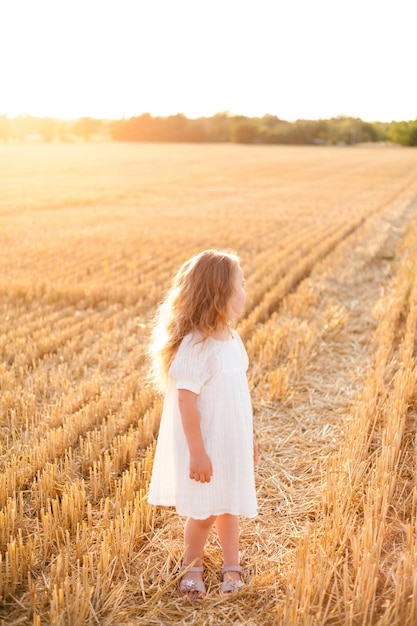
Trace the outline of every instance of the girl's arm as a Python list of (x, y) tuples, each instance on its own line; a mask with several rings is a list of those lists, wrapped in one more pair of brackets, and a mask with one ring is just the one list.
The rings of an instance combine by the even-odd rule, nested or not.
[(178, 400), (184, 433), (186, 438), (190, 456), (190, 470), (189, 477), (194, 480), (201, 482), (210, 482), (213, 473), (211, 461), (206, 452), (200, 429), (200, 415), (197, 406), (198, 395), (186, 389), (178, 389)]
[(258, 445), (256, 441), (254, 441), (253, 448), (253, 455), (254, 465), (256, 466), (258, 462), (259, 456), (259, 452)]

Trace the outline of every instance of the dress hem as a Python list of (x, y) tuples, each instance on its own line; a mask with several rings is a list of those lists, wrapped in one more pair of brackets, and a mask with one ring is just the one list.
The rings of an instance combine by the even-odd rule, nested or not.
[(177, 508), (175, 504), (169, 503), (155, 503), (148, 500), (148, 504), (153, 506), (170, 507), (175, 509), (176, 513), (182, 517), (190, 517), (197, 520), (204, 520), (212, 516), (218, 516), (226, 514), (252, 519), (258, 516), (258, 511), (248, 513), (244, 512), (237, 512), (233, 510), (225, 509), (218, 510), (213, 512), (209, 512), (203, 514), (199, 513), (194, 515), (191, 511), (187, 512), (181, 511)]

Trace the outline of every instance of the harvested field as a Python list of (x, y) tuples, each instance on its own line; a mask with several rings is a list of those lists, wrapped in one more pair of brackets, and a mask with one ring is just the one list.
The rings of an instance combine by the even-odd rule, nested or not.
[[(0, 430), (0, 624), (133, 626), (191, 624), (209, 625), (292, 626), (410, 626), (417, 623), (416, 357), (417, 353), (417, 150), (400, 148), (134, 144), (0, 146)], [(249, 375), (260, 455), (257, 477), (259, 517), (242, 521), (241, 560), (249, 586), (236, 598), (222, 599), (218, 592), (221, 563), (217, 538), (212, 533), (205, 554), (207, 597), (198, 609), (178, 597), (177, 583), (182, 554), (182, 523), (173, 511), (148, 507), (146, 497), (162, 400), (146, 381), (149, 327), (155, 308), (176, 269), (188, 256), (208, 247), (232, 247), (241, 257), (248, 295), (246, 310), (238, 329), (245, 342), (251, 363)]]

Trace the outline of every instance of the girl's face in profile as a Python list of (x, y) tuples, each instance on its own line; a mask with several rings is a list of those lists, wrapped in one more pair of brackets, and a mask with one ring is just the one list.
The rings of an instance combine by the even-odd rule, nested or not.
[(234, 274), (233, 283), (233, 294), (229, 301), (229, 313), (231, 321), (235, 321), (242, 315), (246, 299), (246, 292), (244, 288), (244, 281), (243, 272), (240, 266), (237, 266), (236, 270)]

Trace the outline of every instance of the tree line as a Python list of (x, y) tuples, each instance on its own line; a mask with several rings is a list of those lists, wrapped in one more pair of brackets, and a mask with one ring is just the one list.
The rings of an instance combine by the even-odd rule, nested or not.
[(340, 145), (352, 145), (365, 142), (391, 142), (406, 146), (417, 146), (417, 120), (387, 123), (377, 122), (371, 123), (352, 117), (338, 116), (330, 119), (286, 121), (269, 114), (256, 118), (230, 114), (226, 112), (209, 117), (190, 119), (181, 114), (164, 117), (153, 116), (148, 113), (126, 119), (111, 121), (85, 117), (73, 121), (27, 116), (19, 116), (12, 119), (6, 116), (0, 116), (0, 142), (21, 141), (73, 141), (78, 138), (87, 141), (96, 135), (117, 141), (160, 142), (230, 142), (247, 144)]

